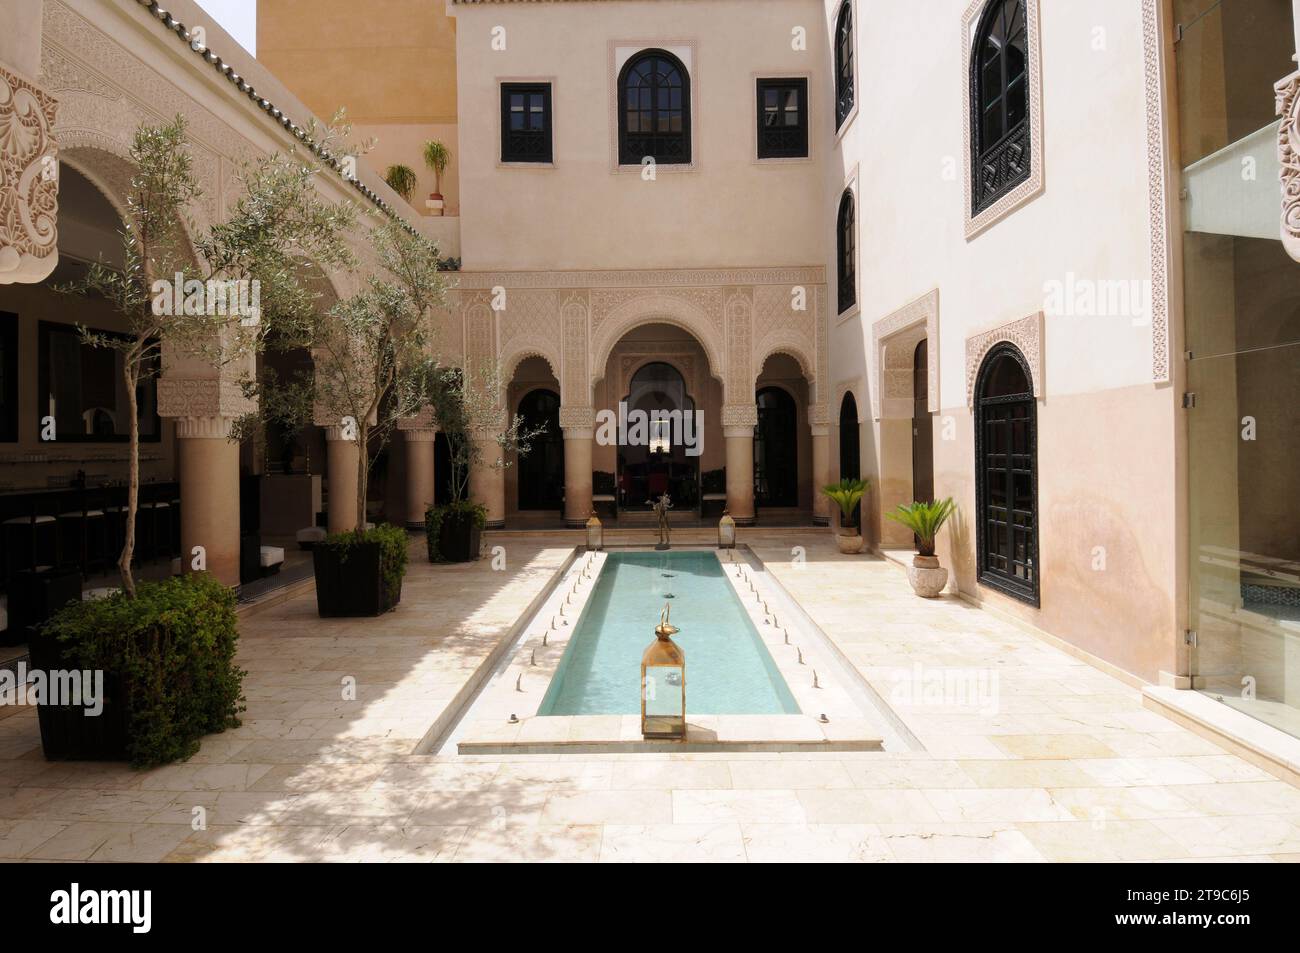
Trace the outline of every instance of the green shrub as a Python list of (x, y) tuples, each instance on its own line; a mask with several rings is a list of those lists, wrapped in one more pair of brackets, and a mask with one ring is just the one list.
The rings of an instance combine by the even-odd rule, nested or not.
[(67, 663), (82, 669), (99, 670), (121, 681), (120, 703), (125, 705), (129, 758), (136, 767), (149, 767), (189, 758), (198, 750), (201, 736), (237, 726), (243, 710), (242, 679), (246, 673), (234, 665), (238, 636), (234, 592), (206, 573), (195, 573), (158, 583), (140, 582), (135, 600), (118, 593), (108, 597), (71, 604), (46, 623), (44, 635), (57, 640)]
[(374, 528), (363, 531), (346, 531), (329, 535), (320, 545), (333, 549), (341, 554), (340, 562), (346, 562), (348, 550), (359, 544), (378, 543), (381, 548), (380, 571), (390, 601), (396, 604), (409, 561), (408, 548), (409, 539), (405, 529), (389, 524), (382, 524)]
[(442, 523), (449, 514), (461, 519), (473, 519), (479, 529), (484, 529), (486, 522), (487, 510), (484, 505), (467, 500), (461, 500), (452, 503), (427, 509), (425, 516), (425, 526), (428, 557), (431, 562), (441, 562), (446, 560), (439, 550), (439, 542)]
[(838, 505), (843, 515), (843, 524), (857, 528), (858, 522), (855, 518), (855, 512), (861, 500), (870, 487), (870, 481), (856, 478), (843, 478), (838, 484), (830, 484), (822, 488), (820, 492)]
[(933, 556), (935, 552), (935, 543), (938, 532), (955, 510), (955, 504), (951, 497), (941, 501), (919, 502), (898, 505), (893, 511), (886, 513), (886, 517), (911, 529), (917, 538), (919, 556)]

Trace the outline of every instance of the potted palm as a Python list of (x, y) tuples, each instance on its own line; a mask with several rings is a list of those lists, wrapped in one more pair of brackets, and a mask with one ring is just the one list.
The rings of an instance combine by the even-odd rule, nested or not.
[(916, 538), (918, 551), (908, 569), (909, 581), (917, 595), (927, 598), (934, 598), (941, 594), (947, 583), (948, 569), (941, 566), (935, 552), (935, 543), (938, 532), (956, 508), (951, 497), (941, 501), (915, 502), (899, 506), (885, 516), (911, 529)]
[(409, 203), (417, 183), (417, 177), (415, 171), (408, 166), (401, 164), (396, 164), (388, 167), (384, 174), (384, 180), (394, 191)]
[(425, 163), (435, 174), (435, 188), (425, 203), (427, 208), (440, 215), (444, 214), (444, 201), (441, 192), (441, 178), (451, 157), (449, 149), (442, 143), (436, 140), (429, 140), (424, 144), (423, 156)]
[(841, 553), (846, 555), (860, 553), (863, 547), (863, 539), (857, 514), (859, 503), (869, 488), (869, 481), (855, 478), (844, 478), (839, 483), (827, 485), (820, 492), (837, 504), (841, 512), (841, 529), (848, 528), (854, 530), (853, 534), (837, 533), (836, 540)]

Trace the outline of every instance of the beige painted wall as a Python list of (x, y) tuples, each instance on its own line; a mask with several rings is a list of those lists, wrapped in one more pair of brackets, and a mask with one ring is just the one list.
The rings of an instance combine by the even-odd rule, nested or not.
[[(461, 151), (474, 159), (459, 172), (463, 206), (474, 211), (461, 223), (464, 267), (471, 270), (505, 269), (642, 268), (809, 264), (823, 259), (819, 160), (828, 143), (830, 102), (814, 82), (810, 82), (813, 160), (793, 163), (758, 163), (755, 159), (755, 76), (820, 70), (816, 41), (810, 36), (807, 52), (791, 50), (792, 28), (802, 24), (815, 31), (819, 12), (815, 0), (720, 0), (708, 3), (661, 0), (654, 2), (457, 5)], [(693, 90), (693, 170), (661, 166), (654, 181), (644, 181), (639, 171), (615, 171), (615, 47), (669, 46), (688, 60)], [(554, 167), (506, 168), (499, 166), (500, 81), (510, 79), (545, 79), (553, 83)], [(492, 28), (504, 27), (506, 49), (492, 50)]]
[(449, 217), (459, 215), (456, 50), (456, 21), (445, 13), (444, 4), (433, 0), (397, 0), (383, 5), (382, 16), (349, 0), (261, 0), (258, 4), (258, 58), (317, 114), (326, 117), (345, 106), (357, 141), (376, 140), (368, 161), (381, 175), (389, 165), (400, 163), (413, 168), (420, 180), (411, 204), (420, 215), (428, 214), (423, 201), (434, 188), (434, 174), (422, 163), (422, 143), (431, 138), (444, 142), (454, 154), (441, 183)]

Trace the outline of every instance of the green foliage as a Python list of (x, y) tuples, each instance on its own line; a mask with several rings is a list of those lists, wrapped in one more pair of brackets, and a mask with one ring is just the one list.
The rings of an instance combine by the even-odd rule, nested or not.
[(440, 187), (440, 180), (451, 157), (450, 151), (442, 142), (435, 140), (429, 140), (424, 144), (423, 153), (424, 163), (435, 172)]
[(318, 545), (332, 549), (340, 554), (340, 562), (346, 562), (349, 551), (358, 545), (377, 544), (381, 547), (380, 570), (390, 601), (396, 603), (409, 562), (408, 545), (409, 539), (405, 529), (389, 524), (382, 524), (369, 530), (346, 531), (329, 535)]
[[(502, 420), (505, 416), (500, 399), (506, 388), (499, 365), (489, 360), (466, 370), (448, 367), (429, 367), (423, 377), (423, 403), (427, 405), (438, 428), (447, 437), (450, 453), (452, 503), (466, 500), (471, 468), (476, 465), (503, 470), (508, 468), (510, 453), (525, 457), (531, 450), (533, 441), (546, 431), (545, 425), (527, 429), (521, 416), (513, 414), (502, 428)], [(485, 442), (474, 438), (480, 434), (491, 434), (500, 451), (491, 459), (485, 459)]]
[(417, 183), (417, 176), (414, 170), (404, 164), (396, 164), (388, 166), (383, 177), (385, 182), (399, 195), (409, 203)]
[(820, 492), (838, 505), (844, 518), (845, 523), (855, 526), (854, 513), (863, 497), (870, 487), (870, 481), (856, 478), (844, 478), (839, 483), (826, 485)]
[(888, 518), (909, 528), (917, 537), (919, 554), (923, 556), (934, 556), (935, 540), (940, 529), (955, 510), (955, 505), (951, 497), (941, 501), (927, 502), (915, 502), (899, 506), (884, 515)]
[(460, 500), (441, 506), (427, 508), (425, 516), (425, 527), (428, 558), (432, 562), (443, 562), (445, 558), (439, 548), (442, 524), (448, 516), (458, 519), (472, 519), (481, 531), (486, 525), (487, 509), (484, 505), (468, 500)]
[[(137, 128), (130, 150), (132, 173), (121, 230), (123, 267), (113, 268), (101, 261), (91, 264), (84, 279), (55, 288), (63, 293), (100, 296), (109, 303), (125, 327), (126, 335), (95, 334), (80, 328), (83, 341), (90, 346), (113, 348), (122, 353), (121, 388), (126, 395), (129, 430), (126, 533), (118, 564), (127, 598), (135, 596), (136, 586), (131, 568), (139, 484), (139, 420), (135, 403), (140, 381), (159, 372), (163, 347), (175, 354), (205, 360), (217, 367), (247, 362), (261, 347), (270, 328), (291, 339), (309, 322), (317, 294), (306, 276), (309, 266), (325, 272), (351, 264), (344, 235), (357, 218), (353, 202), (327, 203), (314, 182), (321, 168), (309, 154), (293, 151), (262, 156), (239, 172), (243, 191), (225, 219), (202, 230), (189, 217), (190, 208), (202, 196), (192, 162), (186, 120), (180, 115), (167, 124)], [(178, 274), (188, 290), (193, 284), (248, 282), (259, 289), (257, 312), (251, 315), (212, 306), (171, 308)], [(311, 136), (329, 144), (346, 132), (332, 128), (319, 135), (312, 126)]]
[(407, 229), (401, 221), (384, 221), (368, 233), (380, 267), (359, 292), (341, 301), (327, 312), (316, 312), (306, 346), (312, 348), (314, 360), (314, 403), (318, 413), (340, 421), (349, 416), (355, 424), (358, 453), (357, 508), (358, 528), (364, 520), (370, 467), (399, 420), (415, 416), (425, 404), (426, 382), (437, 370), (431, 355), (435, 341), (434, 312), (445, 303), (447, 280), (440, 271), (437, 243)]
[(191, 757), (198, 749), (201, 736), (239, 725), (238, 714), (244, 710), (241, 682), (246, 673), (234, 665), (238, 637), (234, 593), (207, 573), (194, 573), (159, 583), (141, 582), (133, 600), (120, 592), (105, 598), (72, 603), (45, 624), (45, 635), (57, 639), (68, 663), (84, 670), (103, 670), (107, 677), (119, 679), (123, 690), (116, 701), (126, 706), (129, 758), (136, 767), (149, 767)]

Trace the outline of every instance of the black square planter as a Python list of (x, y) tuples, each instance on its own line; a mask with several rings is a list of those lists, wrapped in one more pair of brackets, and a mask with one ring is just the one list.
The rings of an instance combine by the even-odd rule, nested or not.
[[(128, 760), (126, 714), (127, 706), (123, 700), (124, 689), (120, 678), (112, 673), (104, 672), (102, 710), (97, 716), (90, 716), (83, 706), (72, 705), (40, 704), (37, 711), (43, 750), (46, 760)], [(47, 678), (54, 673), (77, 668), (75, 662), (66, 658), (62, 647), (51, 637), (39, 632), (32, 637), (29, 647), (29, 670), (44, 672)]]
[(318, 609), (320, 617), (365, 617), (381, 615), (393, 609), (400, 601), (400, 588), (390, 597), (382, 576), (382, 546), (378, 543), (358, 543), (345, 548), (319, 544), (312, 550)]
[(9, 585), (8, 612), (8, 629), (0, 638), (4, 644), (18, 644), (29, 641), (35, 629), (70, 602), (81, 600), (82, 577), (76, 569), (51, 569), (20, 571), (14, 574)]
[(481, 540), (481, 530), (476, 520), (471, 515), (459, 518), (449, 512), (444, 516), (439, 529), (438, 551), (444, 561), (456, 563), (477, 560), (480, 554)]

